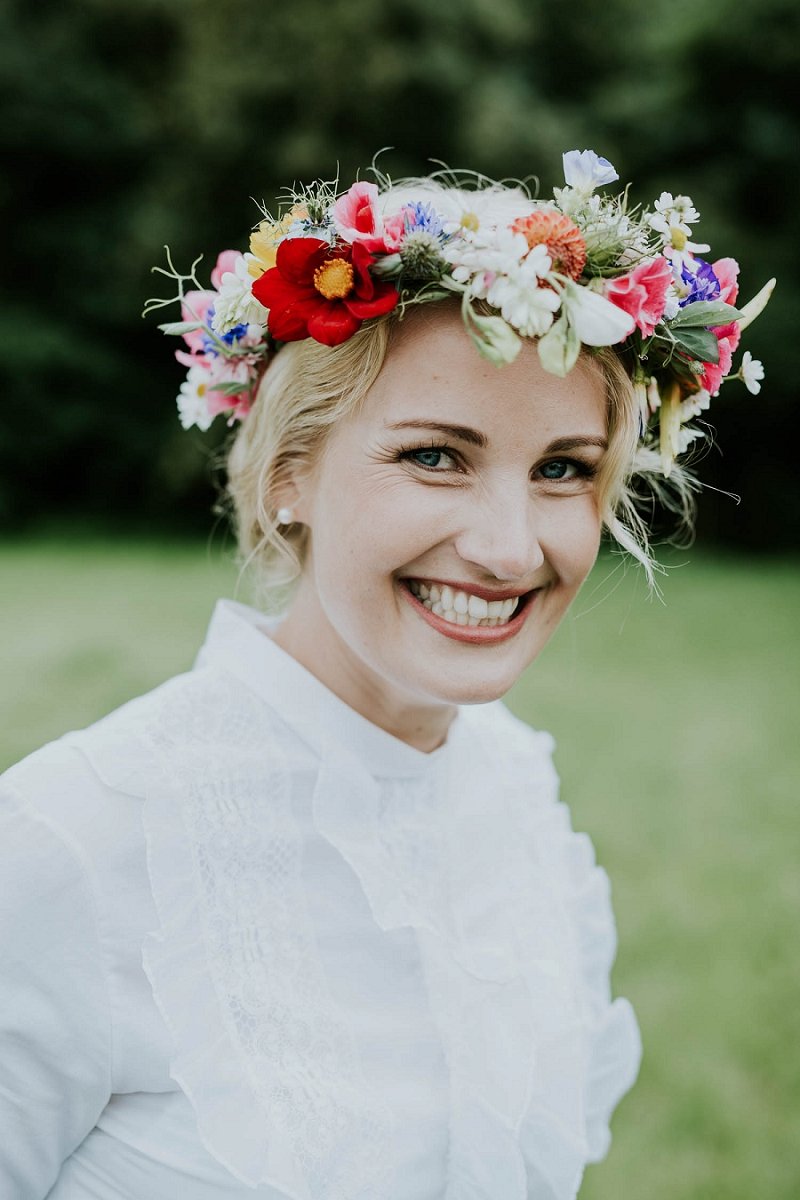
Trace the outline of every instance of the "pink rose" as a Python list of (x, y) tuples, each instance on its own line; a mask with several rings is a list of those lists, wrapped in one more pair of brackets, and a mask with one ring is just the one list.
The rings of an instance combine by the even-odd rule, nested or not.
[(239, 251), (231, 250), (224, 250), (219, 253), (216, 265), (210, 276), (212, 285), (218, 291), (222, 285), (222, 275), (228, 272), (234, 272), (237, 264), (242, 255)]
[[(334, 205), (332, 215), (338, 234), (349, 243), (360, 243), (370, 252), (386, 253), (387, 249), (384, 225), (378, 209), (378, 190), (375, 184), (357, 181)], [(391, 239), (395, 238), (395, 225), (393, 221)]]
[(652, 334), (665, 309), (667, 291), (673, 280), (672, 268), (667, 259), (660, 255), (654, 258), (643, 260), (629, 273), (606, 284), (605, 294), (610, 301), (630, 315), (643, 335), (648, 336)]

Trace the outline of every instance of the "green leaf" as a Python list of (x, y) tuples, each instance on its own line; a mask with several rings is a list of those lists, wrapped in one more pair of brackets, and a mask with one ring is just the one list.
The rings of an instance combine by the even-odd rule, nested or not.
[(235, 383), (214, 384), (212, 390), (230, 396), (235, 396), (248, 391), (248, 384)]
[(182, 335), (204, 328), (203, 323), (196, 321), (194, 322), (178, 322), (162, 324), (157, 327), (168, 335)]
[(687, 305), (680, 311), (678, 315), (667, 323), (671, 329), (691, 327), (699, 327), (710, 328), (728, 325), (742, 316), (741, 311), (726, 303), (715, 301), (698, 301)]
[(566, 316), (562, 314), (546, 334), (538, 339), (538, 352), (541, 363), (545, 370), (560, 377), (565, 377), (576, 363), (580, 350), (580, 341), (572, 325), (567, 322)]
[(719, 360), (719, 345), (716, 335), (709, 329), (703, 329), (687, 328), (689, 329), (672, 330), (674, 339), (677, 346), (689, 354), (692, 358), (704, 363), (716, 364)]

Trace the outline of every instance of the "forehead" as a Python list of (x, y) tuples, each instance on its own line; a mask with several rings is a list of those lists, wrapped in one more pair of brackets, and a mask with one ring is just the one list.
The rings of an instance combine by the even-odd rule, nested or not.
[(525, 338), (515, 362), (498, 367), (483, 358), (468, 335), (457, 307), (433, 305), (428, 308), (414, 310), (399, 324), (378, 377), (371, 389), (361, 415), (371, 423), (388, 427), (404, 420), (427, 418), (454, 424), (474, 426), (490, 436), (535, 435), (550, 438), (578, 434), (599, 436), (607, 431), (606, 385), (600, 367), (587, 359), (581, 359), (565, 379), (546, 373), (539, 360), (536, 342)]

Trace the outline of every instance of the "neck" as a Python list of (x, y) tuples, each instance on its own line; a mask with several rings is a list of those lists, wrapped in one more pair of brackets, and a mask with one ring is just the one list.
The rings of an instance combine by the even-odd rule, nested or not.
[(419, 751), (429, 753), (443, 744), (457, 711), (454, 706), (405, 695), (394, 689), (355, 654), (327, 623), (324, 637), (309, 637), (308, 630), (318, 627), (298, 596), (286, 617), (272, 634), (273, 640), (347, 705), (373, 724)]

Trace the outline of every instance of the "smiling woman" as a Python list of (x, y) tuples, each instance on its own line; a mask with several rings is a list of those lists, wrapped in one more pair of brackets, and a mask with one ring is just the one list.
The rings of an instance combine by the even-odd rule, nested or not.
[(7, 904), (0, 921), (5, 979), (0, 1175), (3, 1196), (157, 1200), (258, 1196), (281, 1200), (575, 1200), (586, 1164), (606, 1154), (611, 1111), (635, 1078), (641, 1050), (633, 1010), (608, 989), (616, 939), (606, 877), (558, 799), (549, 737), (517, 722), (499, 701), (548, 641), (593, 566), (603, 527), (650, 571), (646, 529), (635, 508), (632, 480), (665, 477), (684, 511), (691, 486), (674, 459), (702, 431), (692, 424), (723, 377), (743, 326), (766, 300), (738, 311), (734, 260), (704, 263), (686, 237), (697, 215), (687, 197), (662, 196), (654, 214), (629, 215), (624, 199), (598, 201), (595, 188), (617, 177), (610, 164), (587, 151), (565, 155), (567, 185), (550, 205), (501, 184), (469, 190), (433, 178), (397, 188), (357, 183), (338, 199), (327, 184), (303, 190), (281, 220), (260, 223), (247, 256), (224, 252), (206, 292), (175, 271), (184, 320), (165, 329), (185, 339), (181, 421), (205, 428), (218, 411), (241, 423), (228, 455), (229, 492), (244, 561), (260, 576), (265, 611), (220, 603), (194, 670), (24, 760), (0, 780), (0, 862)]
[[(493, 700), (505, 693), (544, 645), (591, 568), (598, 549), (601, 522), (596, 489), (609, 433), (603, 372), (589, 359), (564, 379), (546, 374), (532, 342), (500, 374), (494, 365), (474, 358), (455, 304), (414, 311), (386, 333), (387, 356), (362, 401), (341, 412), (313, 461), (285, 469), (272, 503), (293, 507), (295, 524), (304, 531), (303, 561), (293, 602), (275, 637), (279, 644), (358, 711), (426, 751), (444, 742), (454, 704)], [(239, 464), (246, 453), (261, 462), (258, 419), (241, 436), (232, 460), (232, 487), (241, 495)], [(489, 617), (488, 602), (504, 604)], [(281, 405), (264, 403), (264, 416)]]

